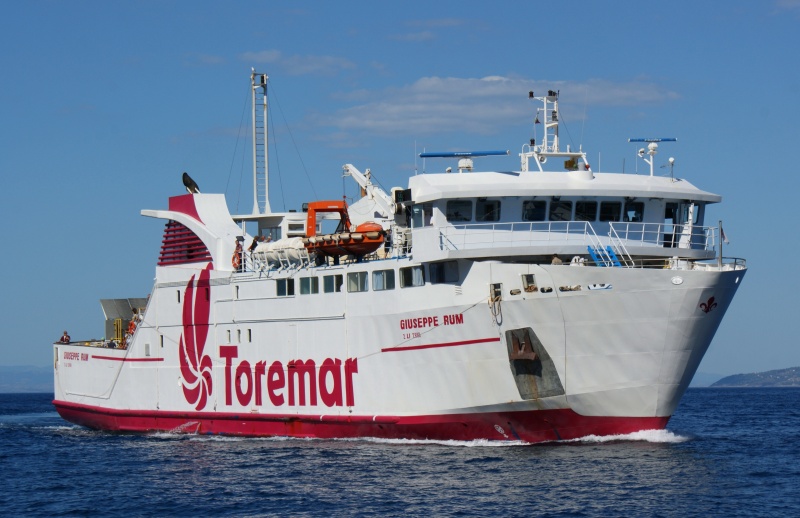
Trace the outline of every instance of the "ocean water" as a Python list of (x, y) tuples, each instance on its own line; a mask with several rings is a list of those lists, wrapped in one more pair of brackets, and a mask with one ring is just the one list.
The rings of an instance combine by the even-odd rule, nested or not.
[(53, 409), (50, 394), (0, 394), (0, 508), (5, 516), (255, 516), (259, 515), (368, 516), (380, 515), (447, 516), (800, 516), (800, 389), (779, 389), (689, 389), (667, 429), (607, 438), (588, 437), (571, 442), (525, 445), (519, 443), (374, 440), (303, 440), (283, 438), (230, 438), (171, 434), (129, 435), (92, 431), (63, 422)]

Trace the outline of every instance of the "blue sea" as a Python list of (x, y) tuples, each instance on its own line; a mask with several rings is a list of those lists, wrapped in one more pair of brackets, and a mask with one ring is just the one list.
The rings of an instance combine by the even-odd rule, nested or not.
[(50, 394), (0, 394), (0, 508), (5, 516), (267, 516), (271, 515), (314, 516), (620, 516), (800, 516), (800, 389), (689, 389), (667, 429), (608, 438), (589, 437), (572, 442), (526, 445), (518, 443), (374, 440), (303, 440), (284, 438), (232, 438), (170, 434), (132, 435), (93, 431), (66, 423), (53, 411)]

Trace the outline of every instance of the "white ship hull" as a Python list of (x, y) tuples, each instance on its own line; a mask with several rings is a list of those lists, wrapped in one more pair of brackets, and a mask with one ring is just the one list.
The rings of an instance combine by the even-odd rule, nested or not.
[[(56, 347), (55, 405), (65, 419), (94, 428), (134, 431), (175, 430), (208, 433), (334, 437), (370, 436), (427, 438), (552, 440), (664, 427), (688, 385), (744, 273), (740, 270), (722, 271), (596, 268), (475, 262), (461, 286), (445, 284), (384, 292), (336, 293), (280, 298), (264, 292), (270, 284), (254, 276), (232, 279), (230, 273), (207, 270), (208, 282), (203, 281), (196, 270), (172, 269), (173, 277), (194, 276), (192, 289), (177, 281), (160, 282), (154, 289), (144, 319), (127, 351), (62, 344)], [(539, 340), (538, 360), (530, 365), (541, 370), (521, 383), (529, 392), (522, 395), (512, 370), (508, 331), (530, 328)], [(506, 295), (490, 305), (485, 294), (489, 283), (503, 283)], [(535, 293), (521, 290), (521, 274), (534, 273), (540, 285)], [(358, 268), (365, 271), (402, 266), (403, 260), (366, 263)], [(346, 267), (309, 268), (308, 274), (336, 273)], [(198, 355), (186, 349), (191, 335), (197, 335)], [(579, 292), (558, 290), (581, 285)], [(182, 370), (179, 355), (187, 354)]]

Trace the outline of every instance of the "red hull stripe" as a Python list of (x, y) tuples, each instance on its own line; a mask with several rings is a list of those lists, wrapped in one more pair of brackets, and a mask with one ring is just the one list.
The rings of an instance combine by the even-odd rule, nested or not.
[(274, 436), (336, 438), (368, 437), (441, 440), (475, 440), (479, 439), (536, 442), (573, 439), (592, 435), (607, 435), (626, 434), (649, 429), (663, 429), (670, 417), (622, 417), (582, 416), (569, 409), (406, 416), (377, 416), (270, 414), (176, 411), (118, 410), (53, 400), (58, 413), (67, 421), (94, 429), (140, 432), (167, 431), (178, 433), (218, 434), (246, 436)]
[(118, 357), (98, 355), (92, 355), (92, 359), (110, 360), (114, 361), (129, 362), (160, 362), (165, 360), (162, 358), (134, 358)]
[(381, 352), (398, 352), (403, 351), (425, 349), (457, 346), (484, 343), (492, 343), (501, 341), (499, 337), (488, 338), (471, 340), (453, 342), (419, 345), (413, 346), (391, 347), (381, 349)]

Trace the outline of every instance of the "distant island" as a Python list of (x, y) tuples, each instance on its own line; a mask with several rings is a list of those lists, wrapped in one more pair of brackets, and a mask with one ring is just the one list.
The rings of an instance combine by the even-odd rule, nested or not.
[(744, 388), (767, 387), (800, 387), (800, 367), (793, 368), (774, 370), (758, 373), (742, 374), (738, 374), (725, 377), (710, 385), (711, 388)]
[(45, 367), (29, 366), (0, 366), (0, 393), (53, 393), (53, 370), (52, 366)]

